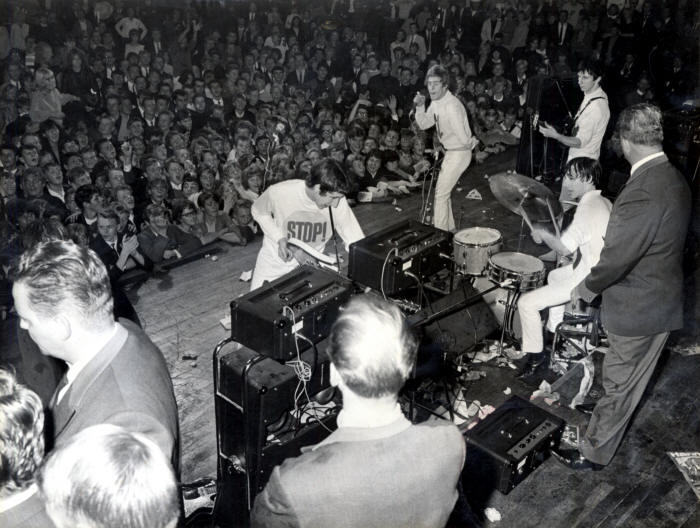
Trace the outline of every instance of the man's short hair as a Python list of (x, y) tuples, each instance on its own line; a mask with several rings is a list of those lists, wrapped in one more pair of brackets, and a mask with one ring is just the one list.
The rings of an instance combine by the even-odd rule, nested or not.
[(579, 72), (588, 73), (592, 75), (594, 79), (602, 78), (604, 71), (603, 64), (599, 61), (588, 59), (584, 59), (579, 62), (577, 70)]
[(105, 208), (101, 209), (98, 213), (98, 217), (108, 220), (114, 221), (118, 226), (119, 222), (119, 215), (115, 212), (113, 208), (109, 207), (110, 208)]
[(24, 284), (33, 311), (45, 317), (54, 317), (67, 307), (72, 308), (71, 313), (82, 318), (83, 322), (95, 331), (107, 328), (113, 323), (113, 301), (108, 273), (103, 263), (93, 251), (65, 240), (51, 240), (40, 243), (23, 253), (15, 270), (13, 281)]
[(602, 169), (600, 163), (595, 159), (584, 157), (577, 157), (572, 159), (566, 164), (565, 171), (572, 179), (590, 180), (597, 188), (602, 174)]
[(397, 306), (372, 295), (357, 296), (344, 306), (331, 331), (329, 357), (347, 387), (357, 395), (367, 398), (375, 398), (397, 395), (404, 384), (414, 364), (417, 350), (416, 341), (405, 319)]
[(429, 77), (439, 77), (441, 81), (444, 85), (449, 85), (450, 76), (449, 72), (443, 65), (437, 64), (430, 67), (427, 72), (425, 77), (425, 81), (426, 85)]
[(305, 179), (306, 186), (312, 188), (317, 184), (321, 185), (319, 189), (321, 194), (325, 194), (331, 192), (336, 193), (348, 194), (353, 187), (352, 183), (339, 163), (330, 158), (325, 158), (314, 165)]
[(624, 139), (634, 144), (649, 146), (661, 146), (663, 139), (663, 118), (661, 110), (655, 105), (648, 103), (641, 103), (626, 108), (622, 112), (617, 122), (617, 131), (621, 139)]
[(103, 424), (86, 428), (59, 445), (48, 457), (39, 476), (38, 483), (46, 502), (47, 512), (58, 528), (81, 526), (103, 527), (118, 526), (125, 528), (168, 528), (176, 526), (179, 515), (178, 489), (175, 476), (169, 462), (157, 445), (146, 437), (109, 424)]
[(0, 446), (0, 499), (27, 488), (33, 481), (34, 475), (43, 458), (44, 450), (44, 439), (43, 435), (44, 421), (43, 406), (39, 397), (32, 391), (17, 382), (13, 373), (0, 368)]
[(79, 187), (76, 191), (74, 198), (76, 205), (82, 210), (84, 203), (89, 202), (95, 194), (99, 194), (99, 190), (95, 185), (91, 184), (84, 184)]

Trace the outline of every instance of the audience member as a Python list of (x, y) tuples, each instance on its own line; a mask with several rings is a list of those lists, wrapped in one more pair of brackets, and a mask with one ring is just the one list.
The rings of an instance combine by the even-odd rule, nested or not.
[(35, 480), (44, 455), (44, 414), (41, 400), (33, 391), (19, 384), (12, 373), (0, 368), (0, 441), (2, 448), (0, 459), (0, 524), (5, 528), (19, 528), (31, 526), (33, 528), (52, 528), (54, 525), (46, 513)]
[(180, 511), (179, 490), (176, 477), (168, 459), (153, 441), (145, 435), (132, 432), (125, 428), (109, 424), (88, 427), (60, 444), (48, 457), (41, 470), (39, 484), (50, 517), (58, 528), (119, 526), (125, 528), (176, 528)]
[(66, 362), (69, 370), (57, 389), (51, 402), (52, 440), (58, 442), (69, 438), (86, 427), (101, 423), (113, 423), (133, 432), (140, 432), (152, 439), (177, 468), (179, 464), (179, 452), (177, 410), (169, 372), (163, 356), (142, 330), (131, 322), (114, 320), (112, 294), (107, 270), (94, 252), (71, 242), (54, 240), (38, 243), (21, 256), (14, 276), (13, 296), (21, 324), (43, 352)]

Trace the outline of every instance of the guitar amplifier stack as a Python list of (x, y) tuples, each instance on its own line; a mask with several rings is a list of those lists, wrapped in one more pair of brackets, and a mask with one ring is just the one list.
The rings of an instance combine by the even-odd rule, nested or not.
[(382, 292), (386, 295), (394, 295), (417, 285), (416, 279), (422, 281), (451, 265), (452, 245), (452, 233), (412, 220), (406, 220), (375, 233), (350, 245), (348, 276), (359, 283)]
[(301, 383), (294, 368), (238, 344), (226, 354), (215, 354), (214, 366), (216, 423), (218, 460), (217, 464), (218, 490), (214, 515), (217, 526), (248, 526), (248, 515), (256, 495), (264, 488), (274, 467), (288, 458), (301, 455), (301, 447), (321, 442), (335, 427), (336, 412), (330, 412), (305, 420), (298, 418), (296, 424), (292, 412), (297, 406), (302, 407), (307, 403), (307, 397), (321, 399), (324, 390), (330, 386), (329, 361), (327, 355), (327, 339), (317, 343), (318, 355), (308, 349), (299, 356), (311, 367), (309, 378), (303, 384), (303, 396), (300, 396)]

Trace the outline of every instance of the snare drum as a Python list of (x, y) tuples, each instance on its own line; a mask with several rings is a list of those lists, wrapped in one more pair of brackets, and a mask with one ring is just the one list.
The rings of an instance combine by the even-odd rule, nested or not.
[(456, 233), (453, 238), (453, 253), (457, 271), (465, 275), (469, 275), (478, 276), (483, 274), (487, 267), (491, 255), (500, 251), (502, 243), (502, 238), (500, 232), (495, 229), (480, 227), (474, 227), (461, 230)]
[(515, 288), (522, 292), (538, 288), (543, 285), (546, 271), (544, 263), (539, 258), (518, 252), (503, 252), (492, 255), (489, 259), (486, 275), (492, 281), (499, 284), (509, 279), (513, 281), (511, 288)]

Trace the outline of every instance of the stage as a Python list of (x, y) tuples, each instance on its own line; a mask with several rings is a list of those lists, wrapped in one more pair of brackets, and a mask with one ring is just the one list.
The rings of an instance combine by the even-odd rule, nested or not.
[[(523, 527), (625, 526), (630, 527), (700, 526), (700, 506), (697, 498), (666, 452), (698, 450), (700, 431), (697, 384), (700, 374), (698, 343), (700, 313), (693, 286), (698, 278), (697, 269), (687, 280), (691, 298), (686, 329), (674, 336), (674, 344), (665, 353), (630, 430), (612, 464), (600, 472), (571, 472), (549, 459), (507, 496), (496, 492), (485, 498), (482, 505), (498, 509), (502, 522), (484, 526)], [(260, 242), (242, 248), (223, 245), (217, 259), (205, 258), (174, 269), (128, 292), (147, 333), (165, 354), (173, 379), (179, 407), (182, 439), (182, 479), (185, 483), (216, 474), (216, 446), (212, 365), (212, 353), (217, 343), (229, 335), (219, 321), (229, 315), (229, 303), (249, 290), (249, 283), (238, 280), (243, 272), (252, 270)], [(453, 209), (458, 228), (487, 227), (501, 231), (504, 251), (518, 251), (537, 256), (547, 249), (534, 244), (528, 235), (521, 236), (521, 219), (497, 203), (489, 188), (487, 176), (515, 168), (514, 149), (471, 166), (459, 182), (453, 197)], [(536, 388), (514, 378), (517, 371), (490, 362), (465, 366), (469, 369), (482, 371), (486, 377), (464, 383), (465, 398), (496, 407), (509, 397), (506, 392), (528, 398)], [(353, 209), (367, 235), (401, 220), (419, 219), (420, 192), (391, 203), (361, 204)], [(538, 400), (537, 404), (570, 423), (584, 426), (588, 417), (557, 403), (550, 405)], [(561, 384), (562, 395), (570, 394), (574, 377)], [(482, 199), (466, 199), (466, 195), (475, 188)]]

